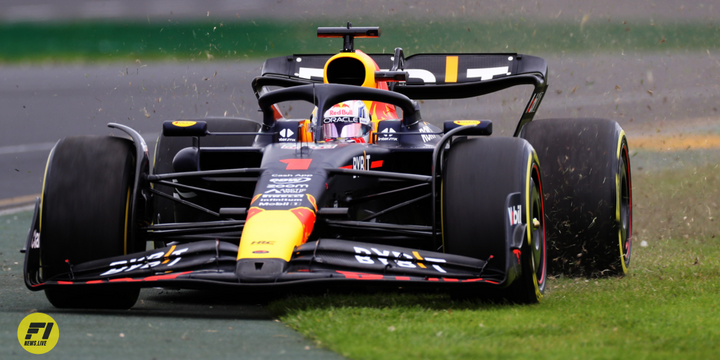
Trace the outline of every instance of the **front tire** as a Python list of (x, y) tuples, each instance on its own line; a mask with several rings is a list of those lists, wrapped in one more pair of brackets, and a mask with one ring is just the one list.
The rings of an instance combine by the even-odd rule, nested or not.
[[(129, 140), (111, 137), (79, 136), (65, 138), (59, 141), (51, 152), (46, 169), (41, 204), (40, 216), (42, 276), (44, 280), (70, 272), (70, 265), (140, 251), (130, 237), (130, 203), (135, 165), (134, 148)], [(108, 308), (125, 309), (133, 306), (139, 296), (139, 288), (128, 288), (96, 289), (78, 288), (75, 284), (45, 289), (48, 300), (57, 308)]]
[(442, 194), (442, 222), (443, 244), (445, 252), (489, 260), (486, 271), (505, 271), (508, 260), (507, 225), (508, 210), (506, 206), (508, 195), (519, 192), (522, 206), (522, 222), (527, 226), (520, 251), (522, 272), (502, 294), (509, 301), (519, 303), (537, 303), (542, 300), (546, 281), (546, 263), (542, 195), (539, 165), (533, 149), (524, 139), (502, 138), (481, 138), (455, 141), (450, 149), (443, 173)]

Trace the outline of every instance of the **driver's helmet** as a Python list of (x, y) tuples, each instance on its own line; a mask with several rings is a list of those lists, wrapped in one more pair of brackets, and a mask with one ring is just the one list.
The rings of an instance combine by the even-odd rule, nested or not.
[[(368, 110), (363, 102), (359, 100), (351, 100), (336, 104), (326, 111), (319, 125), (322, 126), (322, 133), (325, 141), (336, 141), (362, 143), (368, 143), (372, 126)], [(314, 111), (312, 120), (313, 126), (318, 126), (317, 111)]]

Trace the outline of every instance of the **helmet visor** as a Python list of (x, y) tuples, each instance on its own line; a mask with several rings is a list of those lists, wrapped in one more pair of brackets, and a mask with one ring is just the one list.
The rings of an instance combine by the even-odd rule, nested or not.
[(325, 139), (346, 138), (351, 138), (362, 137), (364, 133), (363, 125), (359, 123), (346, 123), (339, 122), (335, 123), (327, 123), (323, 124), (323, 133)]

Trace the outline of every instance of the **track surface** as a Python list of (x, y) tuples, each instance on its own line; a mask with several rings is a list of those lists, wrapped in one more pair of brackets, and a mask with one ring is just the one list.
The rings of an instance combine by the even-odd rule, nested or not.
[(265, 300), (256, 296), (188, 291), (144, 289), (135, 307), (126, 311), (76, 311), (55, 309), (46, 299), (43, 292), (31, 292), (25, 288), (22, 278), (23, 255), (18, 252), (31, 220), (31, 212), (25, 212), (0, 216), (0, 336), (0, 359), (38, 358), (24, 351), (17, 341), (17, 328), (21, 320), (31, 312), (43, 312), (54, 318), (61, 332), (57, 346), (41, 358), (48, 359), (256, 359), (341, 359), (337, 354), (317, 347), (297, 333), (273, 319), (271, 315), (262, 305)]

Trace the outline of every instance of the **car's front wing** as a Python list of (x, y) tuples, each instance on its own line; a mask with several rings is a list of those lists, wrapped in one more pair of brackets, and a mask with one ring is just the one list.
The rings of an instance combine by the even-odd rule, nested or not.
[(486, 261), (463, 256), (422, 250), (334, 239), (320, 239), (298, 247), (289, 262), (278, 259), (245, 259), (237, 260), (238, 246), (227, 242), (211, 240), (182, 244), (121, 256), (91, 261), (80, 264), (67, 264), (67, 271), (50, 279), (42, 279), (37, 261), (29, 258), (38, 256), (39, 252), (29, 242), (25, 272), (25, 281), (28, 288), (34, 290), (63, 286), (118, 286), (151, 287), (165, 286), (179, 288), (248, 287), (279, 287), (315, 283), (363, 281), (398, 286), (423, 285), (446, 286), (452, 284), (456, 286), (506, 286), (509, 273), (519, 273), (519, 268), (507, 272), (496, 270), (506, 266), (492, 266), (492, 258)]

